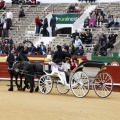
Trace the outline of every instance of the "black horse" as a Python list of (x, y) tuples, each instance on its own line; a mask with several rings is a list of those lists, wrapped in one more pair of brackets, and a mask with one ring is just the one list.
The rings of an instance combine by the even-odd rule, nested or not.
[[(29, 60), (24, 54), (20, 53), (18, 54), (16, 60), (15, 59), (13, 54), (11, 52), (10, 55), (9, 53), (6, 61), (9, 67), (8, 69), (10, 76), (11, 80), (10, 78), (10, 89), (9, 87), (8, 91), (13, 91), (13, 78), (15, 75), (15, 82), (18, 89), (18, 90), (22, 90), (22, 79), (24, 75), (22, 74), (21, 73), (20, 68), (21, 70), (21, 66), (20, 61), (29, 61)], [(19, 75), (20, 77), (20, 85), (19, 85), (17, 80)]]
[[(26, 87), (27, 89), (28, 83), (30, 83), (30, 92), (33, 92), (34, 90), (34, 76), (35, 74), (37, 78), (39, 78), (44, 74), (45, 74), (43, 70), (43, 65), (38, 62), (31, 63), (26, 61), (22, 61), (24, 62), (21, 62), (21, 69), (23, 70), (23, 74), (25, 74), (26, 80), (25, 86), (23, 87), (23, 91), (25, 91)], [(35, 90), (37, 92), (39, 89), (38, 85)]]

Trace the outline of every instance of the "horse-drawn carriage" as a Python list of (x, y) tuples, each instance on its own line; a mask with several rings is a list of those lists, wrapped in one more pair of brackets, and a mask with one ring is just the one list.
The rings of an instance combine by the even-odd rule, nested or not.
[(56, 87), (59, 93), (64, 94), (68, 92), (70, 90), (72, 90), (72, 92), (75, 96), (80, 98), (84, 97), (88, 94), (89, 90), (93, 89), (98, 96), (102, 98), (106, 98), (107, 97), (111, 94), (113, 86), (113, 81), (111, 76), (109, 73), (103, 72), (101, 71), (105, 68), (105, 64), (103, 62), (91, 61), (87, 61), (89, 60), (81, 62), (79, 66), (72, 71), (71, 72), (69, 78), (69, 83), (66, 82), (66, 79), (65, 72), (59, 70), (59, 66), (52, 62), (51, 67), (52, 65), (52, 71), (51, 73), (47, 73), (45, 70), (45, 75), (41, 76), (39, 80), (39, 89), (42, 94), (46, 94), (50, 93), (53, 87), (53, 83), (56, 82)]

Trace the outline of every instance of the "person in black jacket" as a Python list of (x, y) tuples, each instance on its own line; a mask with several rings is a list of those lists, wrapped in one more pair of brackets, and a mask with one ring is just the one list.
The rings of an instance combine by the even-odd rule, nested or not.
[(56, 24), (56, 19), (54, 15), (53, 15), (50, 21), (50, 25), (52, 32), (52, 36), (56, 36), (55, 30)]
[(64, 58), (63, 59), (67, 58), (65, 57), (71, 58), (71, 55), (69, 51), (69, 46), (65, 46), (64, 49)]
[(58, 64), (59, 63), (63, 61), (64, 57), (64, 53), (61, 48), (61, 46), (57, 45), (57, 51), (54, 52), (56, 53), (54, 53), (52, 61)]
[(43, 24), (43, 36), (49, 36), (49, 32), (47, 30), (48, 24), (48, 20), (49, 19), (45, 18)]
[(24, 51), (24, 47), (22, 43), (21, 42), (17, 48), (17, 53), (22, 52)]

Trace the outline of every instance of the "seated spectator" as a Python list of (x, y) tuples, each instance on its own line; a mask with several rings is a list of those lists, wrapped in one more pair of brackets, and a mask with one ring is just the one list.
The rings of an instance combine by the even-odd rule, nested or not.
[(74, 55), (75, 53), (75, 49), (73, 43), (74, 42), (70, 42), (68, 46), (69, 46), (69, 51), (71, 55)]
[(23, 49), (22, 53), (27, 54), (28, 54), (28, 46), (26, 44), (24, 47), (24, 51)]
[(9, 36), (9, 40), (8, 38), (7, 43), (10, 47), (11, 48), (14, 43), (11, 36), (10, 38)]
[(114, 48), (114, 44), (116, 41), (116, 37), (119, 35), (115, 34), (113, 33), (115, 32), (111, 32), (111, 33), (108, 37), (107, 49), (108, 48)]
[(83, 44), (84, 42), (85, 44), (86, 36), (85, 31), (83, 31), (82, 33), (81, 31), (80, 38)]
[(32, 43), (28, 49), (28, 54), (30, 55), (34, 55), (36, 52), (36, 48)]
[(120, 19), (120, 18), (118, 18), (117, 14), (114, 19), (114, 27), (119, 27)]
[(84, 28), (89, 27), (89, 19), (90, 21), (89, 17), (87, 17), (84, 22), (84, 27), (86, 27)]
[(4, 0), (1, 0), (0, 3), (0, 10), (5, 10), (6, 8), (6, 4)]
[(3, 54), (3, 49), (1, 43), (0, 46), (0, 54)]
[(108, 21), (108, 23), (106, 27), (108, 28), (112, 26), (114, 23), (114, 18), (112, 14)]
[(17, 49), (16, 48), (15, 44), (12, 44), (10, 51), (11, 53), (16, 54)]
[(84, 55), (84, 51), (83, 46), (79, 46), (79, 48), (75, 51), (75, 55), (81, 56)]
[(46, 55), (52, 55), (52, 57), (54, 53), (53, 49), (52, 51), (50, 46), (49, 45), (46, 51)]
[(92, 14), (91, 17), (89, 21), (89, 25), (90, 27), (94, 27), (96, 24), (96, 19)]
[(75, 50), (79, 48), (79, 46), (82, 46), (82, 42), (79, 38), (79, 36), (76, 36), (75, 43), (74, 44)]
[(101, 46), (98, 41), (97, 41), (94, 47), (93, 52), (94, 50), (95, 55), (98, 55), (96, 56), (100, 55), (100, 52)]
[(64, 62), (62, 62), (62, 64), (61, 69), (65, 72), (66, 78), (67, 83), (69, 83), (69, 79), (70, 71), (70, 58), (66, 57)]
[(23, 18), (25, 16), (24, 9), (21, 7), (19, 11), (19, 16), (18, 14), (19, 19), (21, 16)]
[(96, 23), (97, 27), (99, 27), (97, 26), (101, 27), (103, 21), (104, 21), (103, 17), (99, 11), (99, 13), (97, 17), (97, 25)]
[(3, 54), (8, 54), (10, 50), (10, 46), (9, 48), (8, 44), (5, 44), (4, 48), (3, 49)]
[(79, 62), (77, 58), (75, 57), (74, 59), (73, 57), (70, 68), (72, 70), (78, 66), (79, 64)]
[(105, 56), (107, 55), (107, 38), (105, 34), (101, 33), (101, 34), (99, 38), (99, 43), (101, 46), (100, 51), (100, 55)]
[(92, 42), (92, 34), (88, 29), (86, 32), (86, 37), (84, 38), (86, 38), (84, 42), (84, 43), (89, 44)]
[(17, 48), (17, 53), (22, 52), (24, 51), (24, 47), (22, 43), (21, 42)]
[(64, 53), (64, 58), (67, 58), (65, 57), (71, 58), (71, 55), (69, 51), (69, 46), (65, 46), (63, 51)]
[(74, 12), (81, 12), (81, 10), (77, 3), (75, 4), (75, 8)]
[(37, 51), (39, 55), (45, 55), (46, 53), (46, 45), (45, 47), (44, 42), (41, 42), (39, 46), (37, 47)]
[(78, 37), (79, 35), (79, 33), (76, 29), (75, 32), (71, 34), (71, 38), (73, 38), (72, 42), (74, 43), (77, 35)]
[(71, 4), (68, 9), (68, 14), (69, 12), (72, 13), (75, 11), (75, 5), (73, 4)]

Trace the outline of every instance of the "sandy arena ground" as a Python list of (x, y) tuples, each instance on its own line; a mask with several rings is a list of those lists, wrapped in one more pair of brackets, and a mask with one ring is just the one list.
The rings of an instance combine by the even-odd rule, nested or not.
[(0, 85), (0, 120), (120, 120), (120, 93), (118, 92), (113, 92), (109, 97), (104, 99), (102, 98), (97, 97), (95, 93), (92, 91), (90, 91), (86, 98), (76, 98), (70, 91), (67, 95), (63, 95), (59, 94), (55, 88), (52, 91), (49, 95), (44, 95), (39, 92), (37, 93), (29, 93), (28, 89), (26, 92), (17, 91), (16, 87), (14, 87), (14, 91), (12, 92), (6, 91), (9, 87), (5, 85)]

